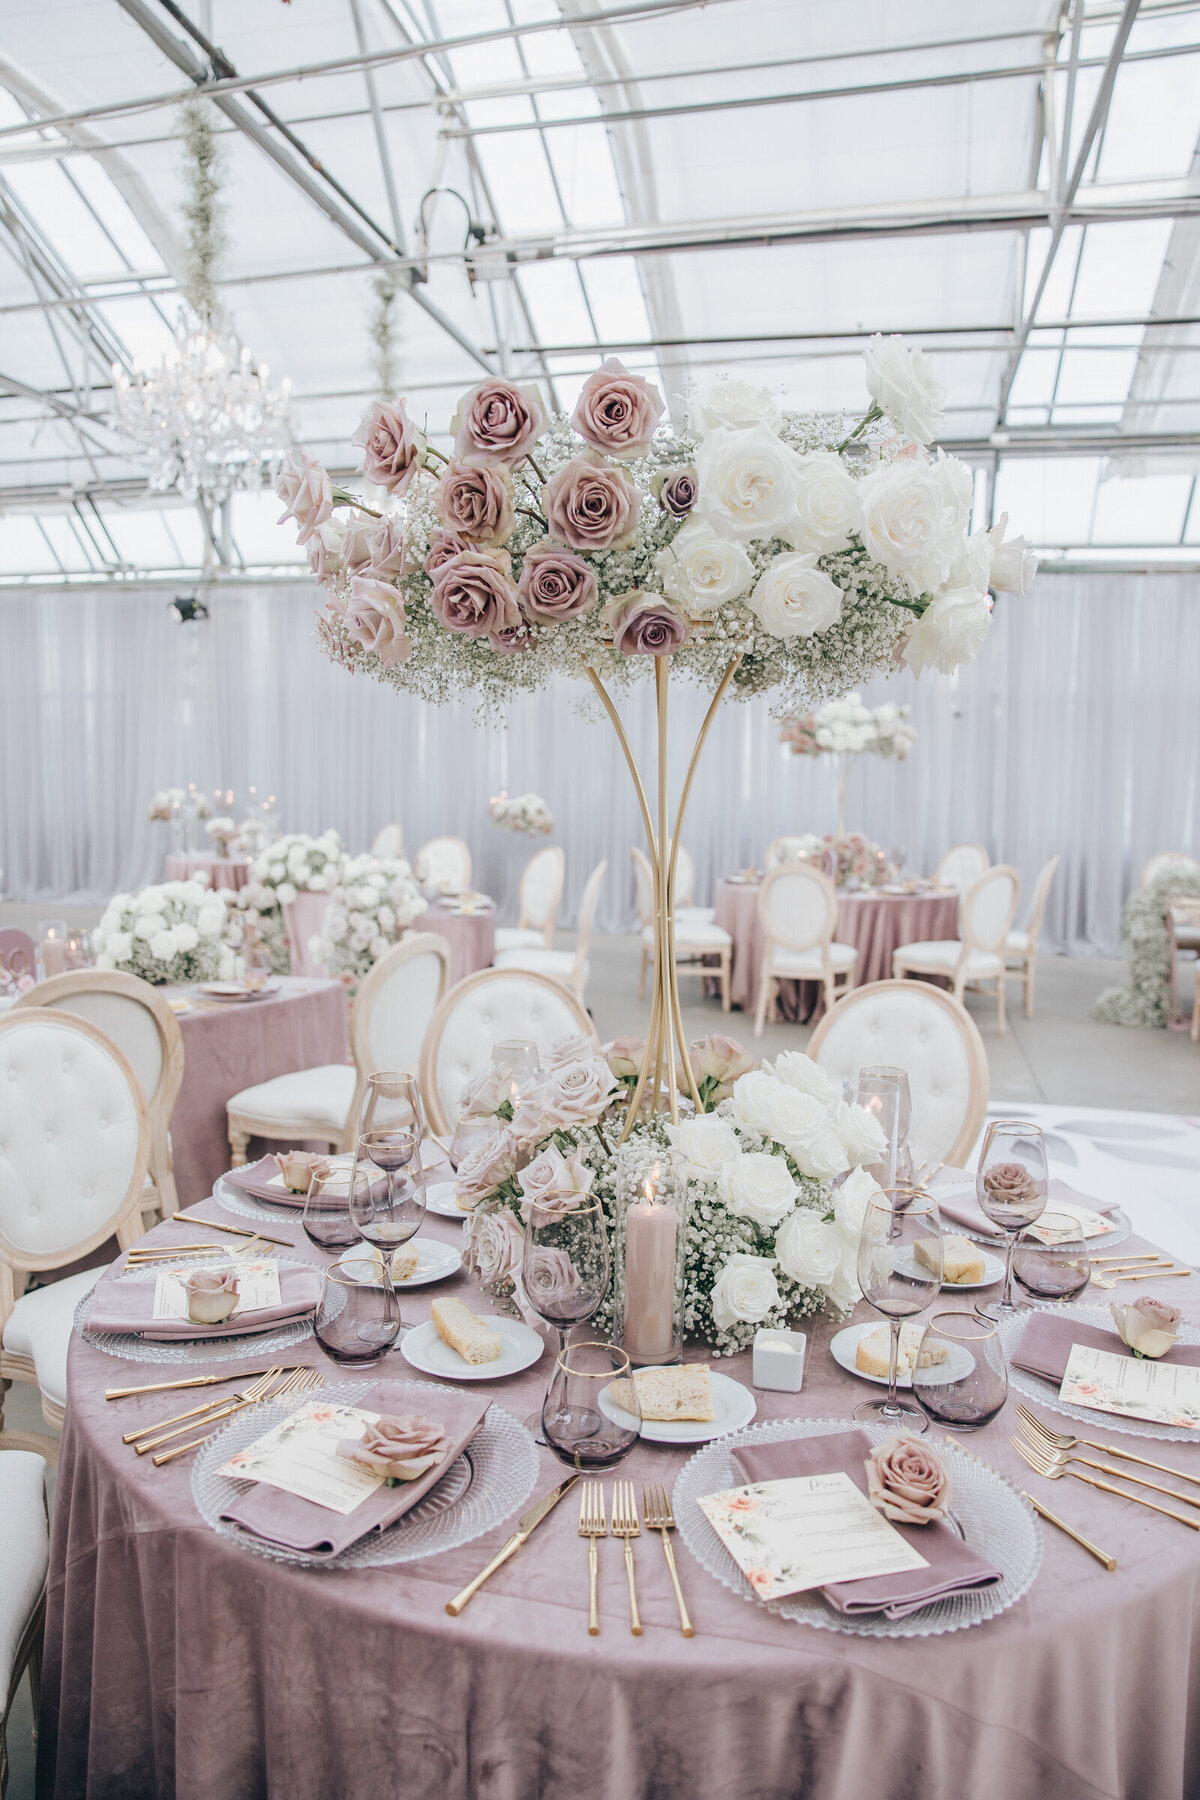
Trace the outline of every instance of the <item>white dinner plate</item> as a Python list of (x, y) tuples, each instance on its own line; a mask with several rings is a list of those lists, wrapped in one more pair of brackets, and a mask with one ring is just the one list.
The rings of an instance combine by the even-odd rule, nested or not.
[[(967, 1291), (990, 1286), (1001, 1280), (1004, 1273), (1004, 1260), (987, 1252), (982, 1245), (975, 1245), (982, 1251), (984, 1266), (984, 1278), (979, 1281), (943, 1282), (941, 1292), (943, 1297), (959, 1291)], [(895, 1268), (902, 1275), (913, 1280), (926, 1281), (929, 1273), (916, 1263), (913, 1247), (907, 1246), (897, 1252), (895, 1258)]]
[(242, 981), (216, 981), (197, 984), (197, 990), (207, 998), (232, 1001), (246, 1001), (255, 1000), (278, 991), (281, 983), (277, 980), (270, 980), (258, 988), (250, 989)]
[(426, 1208), (428, 1212), (444, 1217), (462, 1220), (470, 1216), (459, 1208), (457, 1201), (457, 1189), (454, 1181), (442, 1179), (428, 1183), (426, 1190)]
[(530, 1327), (521, 1322), (500, 1317), (487, 1316), (485, 1322), (502, 1340), (504, 1346), (500, 1357), (487, 1363), (471, 1364), (442, 1340), (431, 1320), (407, 1332), (399, 1347), (405, 1359), (421, 1372), (445, 1379), (480, 1381), (502, 1378), (531, 1366), (539, 1360), (545, 1347), (542, 1338)]
[[(710, 1422), (642, 1420), (640, 1435), (644, 1441), (675, 1445), (702, 1444), (741, 1428), (754, 1420), (757, 1402), (748, 1388), (726, 1375), (710, 1372), (710, 1380), (716, 1418)], [(632, 1425), (634, 1419), (614, 1401), (609, 1387), (604, 1387), (599, 1394), (600, 1410), (612, 1421), (620, 1425)]]
[(397, 1280), (394, 1284), (399, 1291), (431, 1284), (443, 1280), (457, 1271), (461, 1266), (462, 1258), (459, 1249), (434, 1239), (418, 1236), (411, 1240), (408, 1247), (417, 1251), (420, 1259), (416, 1274), (405, 1280)]
[[(844, 1370), (860, 1379), (887, 1386), (887, 1377), (871, 1375), (858, 1368), (855, 1360), (858, 1342), (878, 1329), (880, 1321), (847, 1326), (833, 1336), (829, 1347), (834, 1359)], [(937, 1380), (942, 1381), (959, 1380), (970, 1374), (974, 1364), (971, 1353), (963, 1347), (952, 1347), (948, 1361), (937, 1366)], [(901, 1372), (897, 1382), (898, 1388), (911, 1388), (911, 1378)]]

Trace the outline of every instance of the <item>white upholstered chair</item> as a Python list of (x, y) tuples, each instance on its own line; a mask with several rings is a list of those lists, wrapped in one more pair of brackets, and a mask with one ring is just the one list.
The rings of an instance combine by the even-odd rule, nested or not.
[(838, 909), (836, 888), (826, 875), (809, 863), (782, 864), (765, 875), (758, 893), (758, 917), (764, 940), (754, 1034), (761, 1037), (769, 1011), (774, 1017), (779, 979), (821, 981), (827, 1008), (834, 1006), (839, 981), (852, 988), (858, 948), (833, 941)]
[(844, 996), (819, 1022), (808, 1044), (808, 1054), (835, 1080), (855, 1079), (864, 1066), (890, 1065), (905, 1069), (913, 1103), (909, 1138), (915, 1164), (943, 1162), (961, 1168), (982, 1129), (989, 1096), (989, 1076), (985, 1047), (977, 1027), (961, 1003), (928, 982), (901, 980), (872, 982)]
[(461, 838), (445, 835), (429, 839), (417, 852), (414, 862), (414, 872), (418, 882), (427, 887), (461, 890), (469, 888), (471, 882), (472, 862), (470, 849)]
[(1007, 971), (1022, 978), (1025, 1013), (1028, 1018), (1033, 1018), (1038, 945), (1048, 896), (1060, 858), (1056, 853), (1043, 865), (1036, 882), (1030, 912), (1024, 928), (1010, 930), (1005, 940), (1004, 955)]
[(675, 896), (674, 913), (677, 931), (681, 923), (696, 924), (711, 924), (715, 922), (715, 908), (695, 905), (695, 870), (694, 859), (686, 846), (680, 843), (676, 863)]
[(516, 1038), (533, 1040), (544, 1055), (561, 1038), (579, 1035), (595, 1037), (594, 1026), (579, 1000), (557, 980), (528, 970), (492, 968), (475, 973), (454, 986), (439, 1005), (426, 1035), (420, 1062), (421, 1095), (433, 1130), (443, 1134), (452, 1130), (459, 1114), (459, 1104), (464, 1088), (489, 1062), (496, 1041)]
[(33, 1716), (36, 1722), (38, 1711), (49, 1545), (45, 1458), (35, 1453), (10, 1449), (0, 1456), (0, 1518), (5, 1522), (0, 1544), (0, 1795), (4, 1794), (8, 1776), (7, 1721), (23, 1674), (28, 1668)]
[(234, 1168), (245, 1165), (248, 1140), (253, 1136), (297, 1143), (316, 1139), (340, 1150), (352, 1148), (366, 1077), (377, 1069), (415, 1071), (419, 1061), (424, 1034), (446, 987), (449, 951), (446, 939), (437, 933), (419, 933), (406, 937), (379, 960), (360, 984), (352, 1011), (350, 1029), (353, 1063), (322, 1066), (281, 1075), (236, 1094), (227, 1102), (228, 1133)]
[(934, 879), (939, 886), (956, 888), (961, 894), (971, 887), (990, 867), (990, 858), (985, 848), (980, 844), (964, 843), (953, 847), (943, 856), (936, 869)]
[(1160, 852), (1149, 858), (1143, 869), (1139, 885), (1144, 888), (1167, 872), (1188, 875), (1200, 875), (1200, 861), (1185, 852)]
[(537, 850), (523, 869), (520, 885), (519, 920), (517, 927), (498, 928), (495, 933), (496, 952), (518, 949), (553, 949), (556, 918), (562, 895), (565, 873), (565, 854), (561, 847), (553, 846)]
[(948, 978), (955, 998), (961, 1002), (965, 988), (995, 987), (999, 1034), (1006, 1032), (1005, 985), (1005, 946), (1015, 912), (1019, 887), (1019, 873), (1008, 865), (998, 865), (988, 870), (959, 900), (959, 939), (953, 940), (923, 941), (900, 946), (893, 955), (893, 977), (903, 978), (910, 972)]
[(404, 855), (402, 826), (397, 822), (392, 822), (385, 825), (375, 834), (370, 847), (370, 854), (381, 859), (399, 859)]
[(589, 967), (590, 940), (596, 911), (608, 863), (601, 861), (589, 876), (581, 900), (575, 947), (573, 951), (538, 948), (519, 948), (502, 951), (494, 957), (494, 968), (527, 970), (561, 982), (582, 1004), (585, 999)]
[[(690, 909), (676, 910), (674, 917), (674, 958), (677, 971), (718, 979), (723, 1011), (729, 1011), (732, 950), (732, 937), (709, 917), (699, 917)], [(631, 850), (641, 931), (640, 940), (639, 997), (644, 998), (647, 968), (653, 963), (655, 902), (653, 869), (645, 853), (635, 846)]]
[[(90, 1270), (25, 1293), (27, 1274), (60, 1268), (85, 1256), (115, 1235), (122, 1250), (142, 1236), (141, 1201), (150, 1153), (151, 1131), (139, 1081), (128, 1059), (113, 1041), (88, 1020), (54, 1009), (15, 1009), (0, 1020), (0, 1340), (0, 1396), (14, 1379), (38, 1383), (46, 1422), (60, 1427), (66, 1406), (66, 1366), (75, 1306), (97, 1281), (100, 1270)], [(57, 1441), (35, 1434), (0, 1431), (0, 1443), (39, 1450), (56, 1460)]]
[(139, 1081), (151, 1128), (151, 1151), (143, 1210), (151, 1219), (156, 1212), (168, 1219), (178, 1207), (168, 1126), (184, 1075), (185, 1051), (179, 1024), (161, 990), (126, 972), (87, 969), (60, 974), (43, 981), (18, 999), (12, 1011), (41, 1007), (58, 1009), (88, 1019), (108, 1035), (126, 1055)]

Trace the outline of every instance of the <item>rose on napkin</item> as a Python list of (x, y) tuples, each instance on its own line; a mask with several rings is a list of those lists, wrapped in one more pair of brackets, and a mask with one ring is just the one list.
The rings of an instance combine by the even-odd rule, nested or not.
[(1174, 1345), (1182, 1315), (1180, 1308), (1144, 1295), (1129, 1305), (1111, 1304), (1111, 1311), (1119, 1336), (1137, 1358), (1156, 1359), (1162, 1356)]
[(217, 1271), (195, 1270), (187, 1276), (183, 1284), (188, 1303), (188, 1316), (195, 1323), (212, 1325), (225, 1322), (232, 1314), (238, 1302), (239, 1292), (237, 1275), (231, 1270)]
[(338, 1443), (337, 1454), (383, 1476), (389, 1486), (418, 1479), (445, 1457), (450, 1441), (442, 1427), (420, 1415), (397, 1415), (381, 1414), (374, 1423), (367, 1423), (362, 1439), (345, 1439)]
[(293, 1193), (306, 1193), (314, 1176), (324, 1178), (330, 1173), (332, 1166), (327, 1158), (317, 1153), (293, 1150), (285, 1153), (274, 1153), (274, 1158), (286, 1187)]
[(910, 1431), (902, 1430), (873, 1448), (865, 1464), (870, 1502), (885, 1518), (905, 1524), (921, 1525), (947, 1518), (951, 1492), (950, 1474), (935, 1452)]

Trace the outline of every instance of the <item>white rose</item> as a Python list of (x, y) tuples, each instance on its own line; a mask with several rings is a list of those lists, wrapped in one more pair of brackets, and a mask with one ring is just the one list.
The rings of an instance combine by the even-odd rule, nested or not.
[(152, 886), (145, 888), (138, 897), (138, 904), (144, 913), (161, 913), (165, 911), (167, 899), (164, 889), (160, 886)]
[(858, 484), (862, 511), (861, 537), (869, 555), (920, 593), (939, 588), (947, 578), (956, 548), (956, 512), (947, 503), (946, 481), (935, 464), (907, 460), (877, 468)]
[(948, 512), (947, 528), (953, 536), (965, 533), (969, 522), (974, 496), (973, 476), (969, 467), (959, 459), (939, 450), (932, 466), (941, 486)]
[(831, 1125), (829, 1112), (819, 1100), (780, 1081), (762, 1069), (741, 1076), (734, 1085), (733, 1100), (737, 1115), (746, 1126), (785, 1146), (802, 1173), (821, 1180), (842, 1172), (849, 1166), (844, 1150)]
[(281, 861), (276, 861), (269, 864), (267, 870), (267, 877), (272, 883), (277, 885), (285, 880), (287, 872), (286, 864)]
[(841, 1101), (835, 1110), (834, 1125), (852, 1167), (879, 1163), (887, 1150), (887, 1137), (877, 1117), (866, 1108)]
[(711, 431), (718, 428), (744, 429), (760, 425), (775, 433), (782, 423), (783, 411), (778, 399), (768, 388), (738, 380), (726, 379), (713, 384), (701, 394), (690, 399), (687, 408), (688, 422), (694, 436), (701, 440)]
[(149, 941), (149, 949), (152, 956), (157, 960), (168, 962), (175, 956), (179, 946), (174, 932), (168, 928), (157, 932)]
[(848, 546), (858, 526), (859, 508), (857, 485), (847, 472), (839, 456), (833, 452), (813, 452), (798, 458), (798, 482), (794, 512), (785, 533), (798, 551), (822, 554), (842, 550)]
[(842, 1234), (836, 1223), (824, 1221), (816, 1211), (800, 1208), (793, 1212), (776, 1233), (775, 1247), (778, 1264), (788, 1277), (803, 1287), (827, 1289), (837, 1281), (844, 1249)]
[(111, 970), (116, 967), (116, 960), (112, 954), (106, 953), (99, 953), (96, 957), (95, 966), (100, 969)]
[(990, 629), (992, 601), (987, 593), (963, 589), (943, 592), (935, 597), (913, 624), (903, 650), (903, 659), (917, 676), (928, 666), (948, 674), (977, 654)]
[(783, 1158), (768, 1153), (757, 1152), (744, 1155), (721, 1168), (719, 1179), (720, 1192), (730, 1210), (737, 1215), (749, 1218), (764, 1230), (770, 1231), (781, 1222), (794, 1207), (798, 1191)]
[(777, 1056), (772, 1067), (776, 1078), (801, 1092), (811, 1095), (831, 1112), (841, 1100), (841, 1087), (812, 1059), (799, 1051), (787, 1051)]
[(753, 579), (753, 568), (748, 557), (739, 544), (725, 540), (704, 520), (692, 518), (682, 527), (669, 546), (657, 554), (657, 566), (666, 595), (693, 613), (706, 613), (744, 593)]
[(696, 457), (700, 493), (698, 512), (721, 535), (744, 541), (780, 536), (793, 510), (796, 485), (796, 455), (770, 431), (761, 426), (742, 429), (717, 428), (703, 442)]
[(859, 1167), (850, 1173), (834, 1195), (834, 1209), (836, 1222), (856, 1251), (857, 1241), (862, 1229), (867, 1207), (871, 1200), (883, 1193), (865, 1168)]
[(132, 929), (132, 937), (148, 940), (154, 936), (162, 927), (162, 919), (160, 915), (152, 914), (142, 914), (135, 919)]
[(209, 906), (200, 909), (196, 921), (196, 928), (201, 938), (214, 939), (220, 937), (224, 927), (226, 915), (223, 906)]
[(985, 529), (962, 538), (956, 549), (945, 586), (954, 589), (966, 588), (981, 592), (989, 587), (993, 557), (991, 534)]
[(223, 947), (220, 951), (218, 959), (218, 978), (224, 980), (232, 979), (237, 971), (237, 960), (232, 949)]
[(774, 1263), (771, 1259), (738, 1252), (731, 1255), (712, 1289), (711, 1300), (713, 1319), (719, 1330), (727, 1330), (737, 1323), (757, 1323), (782, 1302), (774, 1272)]
[(886, 339), (877, 334), (873, 337), (864, 353), (867, 387), (872, 399), (896, 428), (918, 443), (929, 444), (942, 425), (948, 389), (935, 378), (929, 358), (919, 348), (908, 352), (898, 335)]
[(291, 883), (284, 880), (277, 888), (277, 897), (280, 905), (287, 905), (296, 901), (298, 889)]
[(112, 961), (118, 963), (127, 959), (132, 953), (133, 943), (132, 934), (117, 931), (110, 934), (107, 943), (107, 952)]
[(739, 1159), (742, 1153), (736, 1132), (725, 1120), (713, 1114), (703, 1114), (685, 1120), (677, 1127), (668, 1128), (673, 1145), (684, 1155), (694, 1168), (709, 1174), (714, 1174)]
[(301, 844), (294, 844), (287, 853), (286, 861), (288, 869), (296, 873), (300, 873), (305, 869), (307, 862), (307, 851)]
[(199, 942), (199, 933), (193, 925), (184, 922), (177, 925), (174, 929), (179, 951), (186, 952), (194, 950)]
[(1028, 546), (1023, 536), (1004, 541), (1009, 516), (1005, 513), (991, 530), (992, 550), (990, 585), (993, 590), (1026, 594), (1031, 591), (1038, 566), (1038, 557)]
[(828, 574), (818, 568), (816, 555), (793, 552), (776, 556), (761, 575), (747, 603), (769, 635), (782, 639), (812, 636), (831, 627), (842, 614), (843, 591)]

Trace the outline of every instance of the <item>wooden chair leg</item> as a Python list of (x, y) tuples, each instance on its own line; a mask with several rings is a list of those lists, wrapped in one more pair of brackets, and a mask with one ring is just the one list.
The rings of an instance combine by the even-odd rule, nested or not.
[(647, 951), (644, 943), (641, 948), (638, 995), (639, 1001), (643, 1001), (645, 997), (645, 989), (647, 965)]
[(1006, 1035), (1006, 982), (1003, 972), (997, 980), (998, 1034)]
[(1026, 960), (1024, 972), (1024, 1004), (1026, 1017), (1030, 1019), (1034, 1018), (1034, 1004), (1036, 969), (1036, 959), (1032, 956)]
[(768, 1005), (768, 1001), (773, 985), (769, 970), (765, 968), (760, 977), (759, 991), (756, 1009), (754, 1032), (755, 1038), (760, 1038), (763, 1033)]
[(247, 1161), (247, 1150), (251, 1134), (243, 1130), (231, 1117), (228, 1123), (228, 1136), (231, 1152), (231, 1166), (236, 1169), (245, 1166)]
[(721, 1005), (723, 1013), (728, 1013), (731, 1009), (731, 952), (728, 948), (721, 952), (720, 975), (720, 983)]

